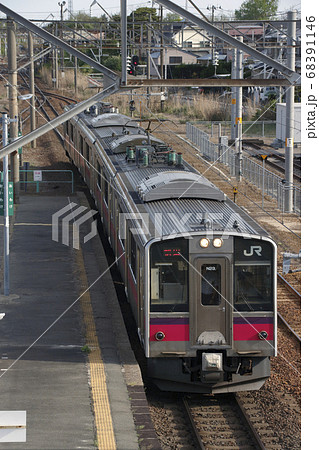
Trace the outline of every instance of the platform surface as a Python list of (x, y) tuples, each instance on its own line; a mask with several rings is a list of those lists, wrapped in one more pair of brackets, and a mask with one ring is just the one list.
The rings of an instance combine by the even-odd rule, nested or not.
[[(0, 449), (100, 449), (104, 448), (133, 449), (139, 448), (127, 386), (126, 378), (136, 371), (136, 378), (131, 384), (141, 385), (140, 375), (130, 349), (121, 362), (119, 348), (128, 346), (116, 338), (121, 334), (115, 327), (123, 325), (115, 307), (116, 295), (98, 235), (91, 239), (78, 250), (72, 247), (72, 222), (69, 228), (69, 245), (63, 245), (61, 224), (59, 224), (59, 242), (52, 240), (52, 215), (63, 208), (71, 201), (90, 209), (82, 193), (69, 198), (65, 196), (21, 196), (11, 228), (10, 259), (10, 293), (8, 297), (0, 295), (0, 313), (7, 314), (0, 322), (0, 373), (1, 411), (26, 411), (26, 443), (0, 443)], [(83, 230), (80, 241), (90, 228), (89, 222)], [(134, 369), (130, 375), (125, 370), (126, 364)], [(4, 229), (2, 225), (0, 231), (1, 249)], [(97, 421), (99, 407), (102, 422)], [(3, 294), (3, 284), (1, 279), (1, 294)]]

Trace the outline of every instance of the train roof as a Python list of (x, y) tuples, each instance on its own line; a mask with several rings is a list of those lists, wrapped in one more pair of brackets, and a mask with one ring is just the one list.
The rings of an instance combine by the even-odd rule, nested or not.
[[(136, 212), (149, 214), (151, 235), (158, 234), (159, 230), (155, 230), (155, 224), (160, 223), (162, 235), (185, 234), (197, 231), (211, 231), (268, 236), (267, 232), (244, 211), (226, 197), (224, 193), (187, 163), (169, 165), (161, 160), (144, 165), (142, 159), (128, 159), (126, 151), (127, 146), (134, 146), (151, 149), (157, 146), (165, 146), (164, 142), (151, 136), (132, 118), (119, 114), (112, 113), (94, 117), (90, 114), (81, 113), (79, 117), (100, 144), (99, 149), (102, 159), (110, 165), (109, 170), (113, 174), (114, 184), (119, 178), (130, 195), (130, 199)], [(121, 208), (125, 211), (128, 200), (122, 196), (120, 200)], [(154, 154), (155, 155), (166, 152), (162, 151)]]

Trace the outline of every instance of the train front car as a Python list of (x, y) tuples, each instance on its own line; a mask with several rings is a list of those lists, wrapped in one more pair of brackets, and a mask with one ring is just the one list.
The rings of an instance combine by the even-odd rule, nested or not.
[[(239, 230), (251, 226), (251, 221), (246, 222), (239, 210), (229, 215), (230, 209), (236, 207), (228, 201), (218, 203), (219, 225), (208, 219), (215, 214), (205, 214), (198, 224), (191, 222), (195, 214), (188, 214), (188, 227), (185, 218), (186, 204), (192, 200), (183, 200), (184, 217), (178, 218), (184, 229), (180, 236), (176, 235), (171, 239), (167, 236), (149, 242), (147, 249), (147, 261), (149, 276), (147, 287), (149, 335), (147, 341), (148, 373), (158, 387), (163, 390), (205, 393), (220, 393), (259, 389), (270, 375), (270, 357), (276, 355), (276, 245), (266, 236), (243, 233)], [(221, 227), (223, 211), (228, 222)], [(213, 202), (206, 200), (207, 208)], [(169, 220), (166, 213), (164, 222)]]
[(65, 125), (66, 150), (88, 185), (101, 215), (104, 229), (115, 254), (135, 320), (141, 343), (148, 361), (148, 375), (163, 390), (205, 393), (219, 393), (259, 389), (270, 374), (270, 357), (276, 355), (276, 246), (265, 231), (244, 211), (231, 201), (212, 183), (200, 174), (162, 141), (142, 129), (134, 119), (115, 113), (108, 113), (109, 107), (99, 103), (96, 108), (85, 112)]

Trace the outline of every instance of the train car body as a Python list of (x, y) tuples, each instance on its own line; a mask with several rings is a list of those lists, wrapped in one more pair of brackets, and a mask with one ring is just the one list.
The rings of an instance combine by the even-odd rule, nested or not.
[(160, 140), (147, 134), (134, 119), (119, 114), (103, 113), (103, 105), (99, 104), (93, 111), (80, 114), (64, 125), (65, 149), (87, 183), (100, 213), (104, 228), (113, 249), (135, 319), (137, 329), (148, 363), (148, 374), (157, 386), (164, 390), (205, 393), (220, 393), (259, 389), (270, 375), (270, 357), (276, 355), (276, 245), (262, 228), (230, 200), (214, 185), (186, 163)]

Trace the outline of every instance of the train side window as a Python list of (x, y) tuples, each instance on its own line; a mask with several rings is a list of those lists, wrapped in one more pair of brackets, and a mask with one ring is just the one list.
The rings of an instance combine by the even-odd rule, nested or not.
[(97, 179), (97, 185), (100, 190), (101, 190), (101, 166), (99, 162), (97, 160), (97, 164), (96, 168), (97, 174), (96, 173)]
[(104, 200), (106, 204), (107, 206), (108, 204), (108, 200), (109, 188), (108, 183), (105, 176), (104, 177)]
[(74, 128), (71, 122), (70, 123), (70, 139), (73, 143), (74, 141)]
[(113, 212), (114, 206), (114, 198), (113, 189), (110, 185), (109, 190), (110, 195), (109, 198), (109, 206), (110, 216), (112, 220), (113, 218), (114, 210)]
[(136, 280), (137, 272), (136, 268), (137, 262), (137, 248), (136, 243), (134, 237), (134, 235), (130, 232), (129, 236), (130, 240), (130, 248), (129, 261), (132, 271), (133, 274)]
[(80, 135), (80, 153), (83, 157), (84, 151), (84, 142), (83, 137), (84, 136)]
[(221, 288), (221, 264), (203, 264), (201, 267), (201, 301), (202, 305), (206, 306), (211, 305), (219, 305), (221, 302), (221, 294), (220, 296)]
[(150, 251), (151, 267), (151, 278), (150, 282), (151, 286), (151, 312), (161, 311), (162, 312), (188, 312), (189, 309), (188, 304), (188, 280), (189, 266), (187, 262), (188, 258), (188, 240), (183, 238), (178, 239), (162, 241), (152, 244)]
[(86, 163), (89, 167), (90, 163), (90, 150), (89, 146), (87, 142), (85, 142), (85, 151), (84, 156), (86, 160)]
[(118, 232), (119, 240), (121, 244), (123, 249), (125, 249), (126, 231), (125, 226), (126, 228), (126, 221), (121, 219), (123, 219), (123, 212), (121, 208), (122, 207), (119, 207), (118, 216)]

